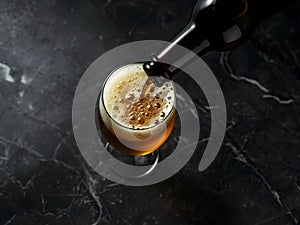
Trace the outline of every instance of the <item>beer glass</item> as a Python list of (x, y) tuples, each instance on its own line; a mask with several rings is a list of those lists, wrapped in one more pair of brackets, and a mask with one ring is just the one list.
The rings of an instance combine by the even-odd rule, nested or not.
[(154, 82), (150, 83), (147, 75), (143, 69), (143, 63), (136, 63), (123, 66), (117, 69), (110, 74), (104, 83), (100, 95), (98, 108), (99, 110), (99, 126), (101, 133), (108, 143), (116, 150), (126, 155), (133, 156), (142, 156), (146, 158), (158, 157), (157, 149), (165, 143), (172, 131), (176, 119), (175, 98), (175, 88), (171, 80), (164, 81), (162, 86), (156, 86)]

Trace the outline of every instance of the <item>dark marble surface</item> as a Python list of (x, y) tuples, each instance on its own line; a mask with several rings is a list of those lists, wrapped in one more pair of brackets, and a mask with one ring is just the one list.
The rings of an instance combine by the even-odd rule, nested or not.
[[(143, 0), (95, 0), (95, 6), (84, 0), (0, 0), (0, 6), (0, 169), (0, 224), (11, 225), (46, 225), (127, 224), (137, 225), (170, 224), (186, 225), (199, 224), (212, 225), (216, 224), (241, 225), (298, 225), (300, 220), (300, 83), (299, 79), (300, 73), (300, 31), (299, 2), (271, 18), (258, 28), (247, 43), (229, 53), (210, 53), (203, 58), (215, 73), (224, 91), (228, 113), (228, 129), (222, 149), (214, 163), (205, 171), (201, 173), (195, 170), (201, 156), (200, 150), (179, 173), (161, 184), (144, 187), (129, 187), (112, 183), (95, 174), (82, 158), (76, 146), (72, 132), (71, 115), (72, 100), (77, 83), (87, 67), (95, 58), (111, 48), (133, 40), (152, 39), (168, 40), (188, 19), (194, 1), (176, 0), (151, 1)], [(209, 129), (209, 113), (204, 107), (200, 108), (204, 135)], [(204, 136), (198, 147), (202, 149), (206, 144)]]

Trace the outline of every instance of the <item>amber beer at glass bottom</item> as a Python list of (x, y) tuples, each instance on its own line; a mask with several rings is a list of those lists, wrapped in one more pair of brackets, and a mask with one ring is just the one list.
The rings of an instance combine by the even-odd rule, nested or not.
[[(123, 153), (136, 156), (141, 155), (146, 155), (158, 149), (168, 138), (174, 126), (176, 116), (175, 103), (175, 88), (172, 81), (164, 82), (162, 86), (157, 86), (153, 83), (146, 86), (145, 85), (147, 81), (148, 77), (143, 69), (143, 64), (131, 64), (122, 67), (113, 72), (107, 79), (102, 89), (99, 104), (99, 121), (101, 132), (106, 140), (117, 150)], [(147, 88), (146, 92), (144, 93), (145, 86)]]

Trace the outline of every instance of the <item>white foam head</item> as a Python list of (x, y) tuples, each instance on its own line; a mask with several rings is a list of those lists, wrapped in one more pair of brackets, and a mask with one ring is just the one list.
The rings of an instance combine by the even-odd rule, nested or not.
[(107, 112), (116, 122), (125, 127), (133, 129), (146, 129), (155, 126), (167, 118), (172, 111), (175, 103), (174, 87), (172, 81), (165, 82), (161, 87), (152, 86), (148, 94), (143, 98), (141, 98), (141, 92), (148, 78), (148, 77), (143, 68), (143, 64), (130, 64), (120, 68), (113, 72), (106, 82), (103, 92), (103, 102)]
[[(131, 64), (122, 67), (113, 72), (107, 80), (103, 89), (99, 103), (99, 107), (101, 118), (105, 125), (118, 140), (124, 145), (133, 150), (144, 151), (155, 150), (162, 145), (170, 133), (175, 121), (175, 92), (173, 83), (167, 80), (161, 87), (156, 87), (153, 83), (147, 95), (141, 98), (141, 94), (148, 77), (143, 68), (143, 64)], [(170, 124), (171, 129), (168, 128)]]

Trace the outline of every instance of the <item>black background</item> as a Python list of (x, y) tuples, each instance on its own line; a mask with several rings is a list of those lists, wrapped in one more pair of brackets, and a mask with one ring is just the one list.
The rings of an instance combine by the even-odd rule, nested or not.
[[(71, 114), (72, 100), (76, 86), (86, 68), (102, 53), (121, 44), (136, 40), (151, 39), (169, 40), (188, 20), (195, 1), (177, 0), (129, 0), (96, 0), (97, 5), (83, 0), (0, 0), (0, 62), (9, 66), (11, 78), (7, 80), (0, 71), (0, 224), (13, 225), (47, 225), (126, 224), (141, 225), (166, 224), (191, 225), (195, 224), (250, 225), (297, 225), (300, 220), (300, 80), (299, 66), (300, 56), (300, 31), (299, 2), (264, 22), (243, 46), (228, 53), (212, 52), (203, 57), (216, 76), (223, 90), (228, 110), (228, 129), (221, 151), (212, 165), (202, 174), (195, 169), (202, 154), (196, 154), (188, 164), (176, 175), (160, 184), (144, 187), (129, 187), (112, 183), (100, 177), (85, 163), (78, 150), (72, 133)], [(201, 120), (203, 131), (209, 130), (209, 111), (202, 109)], [(204, 139), (199, 145), (200, 150), (206, 143)], [(234, 72), (229, 73), (228, 67)]]

